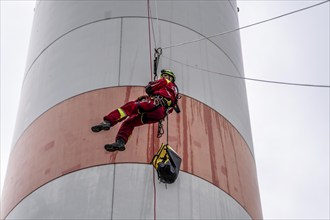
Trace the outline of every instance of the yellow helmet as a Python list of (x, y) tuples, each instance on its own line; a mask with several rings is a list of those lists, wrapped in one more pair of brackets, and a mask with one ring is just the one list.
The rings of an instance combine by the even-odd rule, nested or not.
[(175, 82), (176, 77), (174, 73), (170, 70), (162, 69), (161, 72), (161, 77), (165, 74), (166, 74), (172, 77), (173, 78), (173, 82)]

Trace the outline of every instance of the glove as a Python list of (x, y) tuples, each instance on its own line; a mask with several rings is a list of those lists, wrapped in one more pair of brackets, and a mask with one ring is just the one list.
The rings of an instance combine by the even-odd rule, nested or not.
[(135, 100), (137, 101), (141, 101), (147, 98), (149, 96), (144, 95), (139, 97)]
[(145, 89), (146, 93), (149, 95), (151, 95), (153, 93), (151, 85), (150, 84), (146, 86)]

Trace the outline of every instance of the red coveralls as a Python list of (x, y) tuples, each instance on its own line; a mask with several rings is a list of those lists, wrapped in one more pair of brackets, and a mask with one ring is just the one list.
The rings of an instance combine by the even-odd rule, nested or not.
[[(134, 101), (130, 101), (121, 107), (109, 113), (108, 115), (104, 116), (104, 120), (109, 121), (112, 126), (124, 120), (116, 136), (116, 141), (120, 138), (124, 140), (126, 144), (129, 137), (132, 133), (134, 128), (141, 125), (146, 124), (154, 123), (159, 121), (165, 118), (165, 116), (173, 111), (173, 105), (176, 101), (176, 97), (178, 92), (176, 87), (174, 83), (162, 77), (161, 79), (151, 82), (146, 86), (146, 90), (149, 96), (144, 96)], [(126, 121), (125, 119), (128, 117), (129, 117)], [(162, 99), (164, 101), (159, 101)]]

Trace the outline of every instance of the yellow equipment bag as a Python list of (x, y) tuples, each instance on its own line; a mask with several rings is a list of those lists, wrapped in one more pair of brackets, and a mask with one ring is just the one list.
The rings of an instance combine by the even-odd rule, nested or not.
[(162, 144), (156, 155), (154, 155), (152, 162), (153, 165), (157, 172), (159, 180), (164, 183), (174, 183), (179, 173), (181, 163), (181, 159), (177, 153), (167, 144)]

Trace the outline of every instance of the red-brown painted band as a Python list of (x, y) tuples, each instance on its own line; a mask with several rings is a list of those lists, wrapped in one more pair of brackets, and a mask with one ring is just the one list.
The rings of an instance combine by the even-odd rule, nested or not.
[[(150, 163), (154, 154), (162, 143), (166, 143), (166, 134), (160, 139), (156, 138), (156, 126), (148, 125), (136, 128), (126, 146), (126, 151), (111, 153), (107, 152), (103, 149), (104, 144), (113, 142), (119, 126), (114, 127), (108, 132), (92, 133), (89, 127), (101, 121), (103, 116), (115, 108), (119, 107), (127, 101), (132, 100), (144, 94), (144, 89), (140, 87), (117, 87), (115, 88), (101, 89), (79, 95), (63, 102), (50, 109), (33, 122), (24, 132), (12, 150), (9, 161), (6, 179), (3, 192), (3, 202), (2, 217), (6, 216), (22, 199), (39, 187), (56, 178), (77, 170), (97, 165), (113, 163)], [(254, 159), (246, 143), (236, 129), (221, 115), (206, 105), (191, 98), (183, 96), (180, 102), (182, 112), (180, 114), (172, 113), (169, 117), (169, 143), (182, 158), (181, 170), (202, 178), (208, 181), (226, 192), (242, 205), (253, 219), (258, 219), (262, 218), (260, 199)]]

